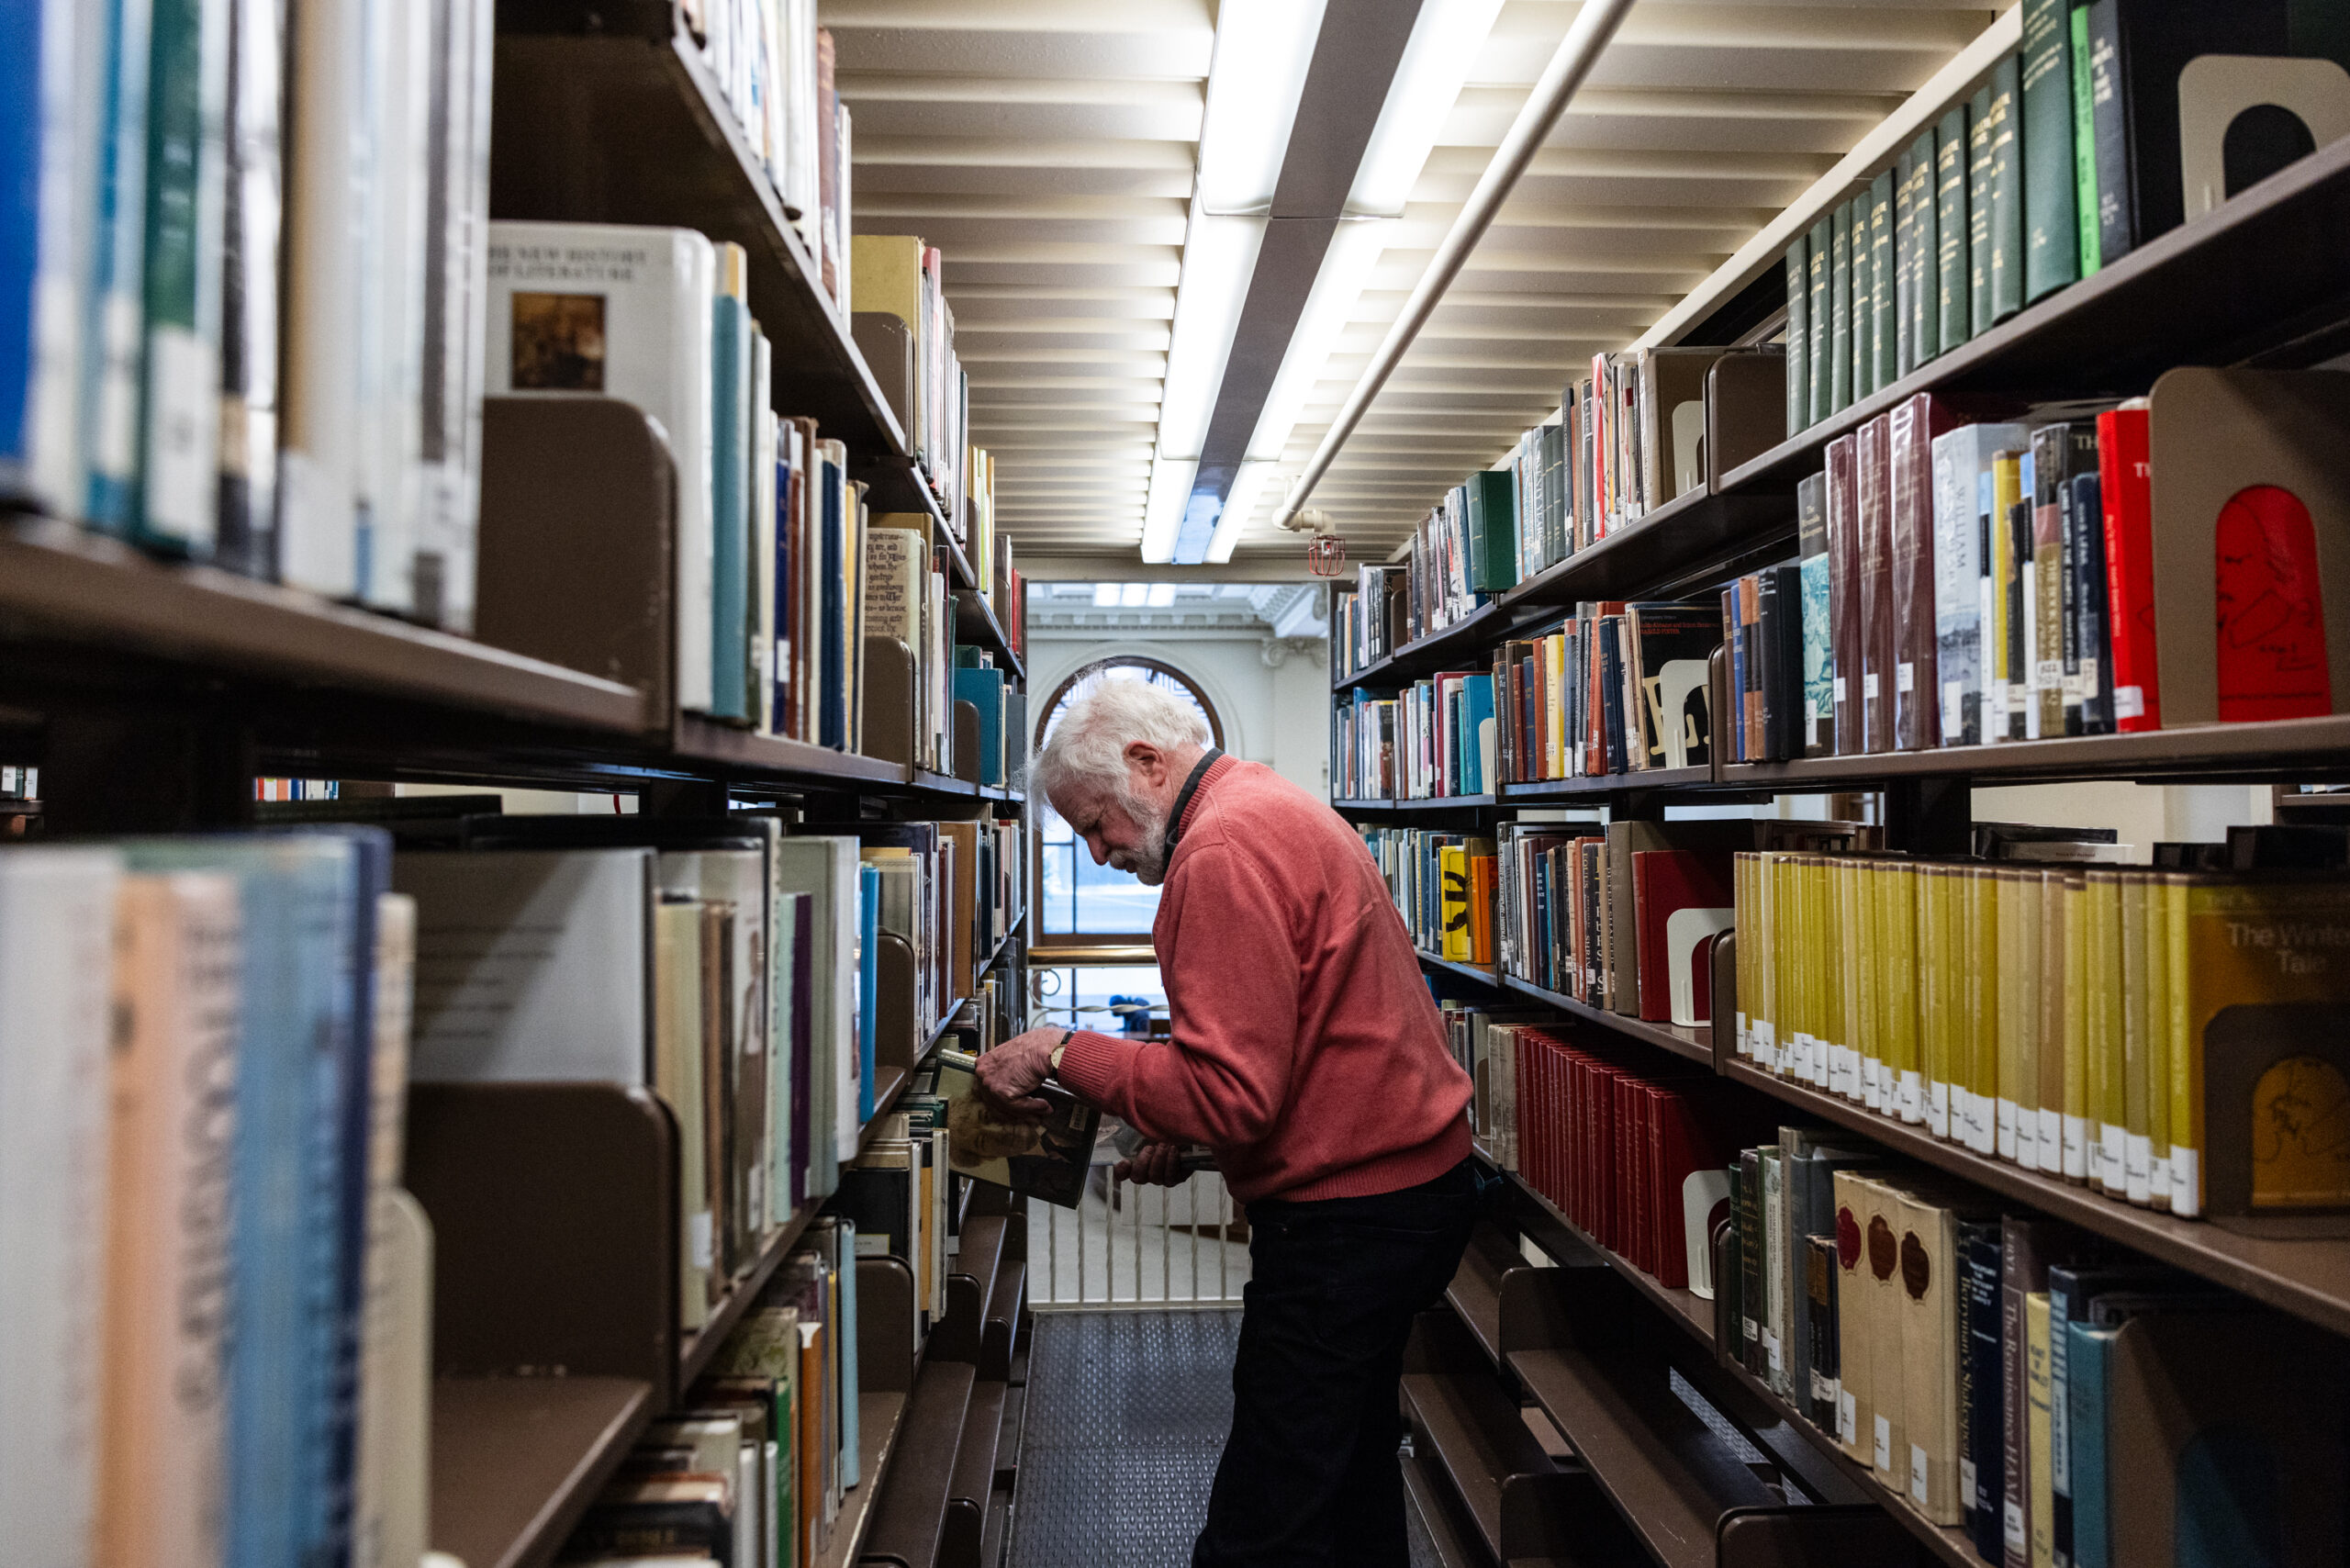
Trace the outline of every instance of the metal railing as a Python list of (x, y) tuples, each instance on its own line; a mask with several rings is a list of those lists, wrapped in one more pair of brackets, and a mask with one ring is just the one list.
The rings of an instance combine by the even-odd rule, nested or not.
[(1031, 1302), (1037, 1310), (1217, 1306), (1238, 1305), (1250, 1272), (1246, 1226), (1217, 1171), (1199, 1171), (1174, 1187), (1120, 1182), (1104, 1163), (1094, 1167), (1080, 1203), (1074, 1211), (1032, 1199), (1029, 1215)]

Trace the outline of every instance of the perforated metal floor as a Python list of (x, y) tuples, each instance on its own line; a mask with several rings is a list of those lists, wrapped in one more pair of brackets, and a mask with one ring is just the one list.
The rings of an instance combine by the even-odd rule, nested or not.
[[(1187, 1568), (1231, 1417), (1230, 1370), (1241, 1319), (1239, 1311), (1045, 1312), (1035, 1317), (1007, 1568)], [(1415, 1568), (1436, 1563), (1416, 1514), (1409, 1509)]]

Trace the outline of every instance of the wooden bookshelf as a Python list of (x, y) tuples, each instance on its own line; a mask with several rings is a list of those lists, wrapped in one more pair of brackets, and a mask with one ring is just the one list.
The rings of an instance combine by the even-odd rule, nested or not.
[(1509, 609), (1497, 600), (1476, 609), (1465, 617), (1406, 644), (1360, 669), (1333, 679), (1333, 691), (1343, 691), (1358, 686), (1390, 686), (1407, 683), (1419, 675), (1428, 673), (1497, 639), (1512, 621)]
[(1675, 588), (1720, 578), (1783, 556), (1795, 542), (1795, 519), (1791, 501), (1773, 497), (1712, 493), (1702, 487), (1680, 496), (1516, 585), (1496, 601), (1505, 613), (1525, 618), (1528, 610), (1549, 607), (1554, 614), (1582, 601), (1671, 597)]
[(553, 1561), (564, 1540), (654, 1416), (651, 1384), (629, 1378), (591, 1377), (435, 1378), (431, 1414), (431, 1544), (475, 1568), (535, 1568)]
[(1660, 1308), (1664, 1320), (1687, 1333), (1711, 1351), (1715, 1344), (1712, 1303), (1685, 1289), (1668, 1288), (1625, 1258), (1604, 1246), (1531, 1186), (1516, 1171), (1504, 1171), (1512, 1185), (1552, 1224), (1628, 1281), (1635, 1290)]
[(1416, 956), (1424, 967), (1491, 987), (1498, 988), (1500, 983), (1494, 968), (1446, 959), (1423, 949), (1416, 949)]
[(966, 588), (954, 593), (956, 630), (959, 640), (990, 650), (1002, 660), (1013, 681), (1024, 680), (1024, 665), (991, 607), (979, 592)]
[(904, 1429), (911, 1401), (908, 1394), (900, 1390), (860, 1394), (859, 1403), (859, 1484), (847, 1492), (815, 1568), (845, 1568), (858, 1560), (872, 1520), (874, 1500)]
[(1342, 811), (1387, 813), (1406, 812), (1410, 813), (1490, 810), (1500, 802), (1493, 793), (1471, 796), (1454, 795), (1356, 799), (1335, 801), (1333, 806)]
[(712, 1309), (703, 1326), (681, 1345), (677, 1386), (686, 1390), (707, 1371), (715, 1354), (767, 1286), (778, 1266), (796, 1246), (818, 1211), (811, 1207), (802, 1209), (767, 1238), (750, 1265), (736, 1274), (724, 1298)]
[(1500, 786), (1501, 800), (1509, 804), (1559, 803), (1581, 797), (1617, 797), (1645, 791), (1672, 791), (1712, 785), (1716, 780), (1710, 767), (1667, 768), (1504, 784)]

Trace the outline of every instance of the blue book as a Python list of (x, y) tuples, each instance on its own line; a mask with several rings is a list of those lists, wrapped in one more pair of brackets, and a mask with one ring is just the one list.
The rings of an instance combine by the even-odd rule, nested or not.
[[(355, 1272), (364, 1260), (364, 1212), (355, 1230), (347, 1215), (354, 1170), (364, 1201), (366, 1169), (364, 1087), (371, 1022), (356, 1010), (372, 979), (372, 917), (364, 947), (356, 912), (369, 875), (361, 831), (129, 841), (125, 857), (134, 870), (211, 869), (238, 877), (244, 925), (236, 1135), (231, 1154), (232, 1261), (228, 1295), (229, 1344), (226, 1562), (232, 1568), (302, 1568), (341, 1562), (348, 1544), (356, 1337)], [(360, 1083), (360, 1106), (351, 1104), (352, 1082)]]
[(88, 522), (109, 532), (128, 532), (132, 521), (138, 476), (137, 412), (143, 376), (142, 349), (147, 130), (151, 0), (97, 0), (106, 7), (105, 71), (100, 94), (95, 210), (82, 318), (82, 379), (78, 430), (81, 459), (88, 476), (83, 510)]
[(1460, 683), (1463, 712), (1460, 731), (1460, 744), (1463, 755), (1457, 775), (1462, 781), (1462, 794), (1482, 795), (1491, 789), (1483, 771), (1483, 724), (1494, 719), (1492, 676), (1480, 674)]
[(2065, 1325), (2067, 1380), (2066, 1388), (2073, 1562), (2076, 1568), (2111, 1568), (2110, 1530), (2105, 1454), (2105, 1394), (2108, 1350), (2120, 1330), (2076, 1319)]
[(789, 457), (779, 457), (777, 465), (774, 560), (771, 585), (776, 646), (769, 650), (776, 734), (791, 734), (789, 720), (792, 677), (789, 633), (795, 619), (793, 601), (795, 580), (792, 574), (790, 484), (792, 471)]
[(1985, 1562), (1999, 1563), (2004, 1554), (2005, 1445), (2005, 1386), (2001, 1309), (2002, 1240), (1996, 1226), (1985, 1226), (1978, 1231), (1972, 1227), (1960, 1253), (1964, 1275), (1957, 1282), (1965, 1294), (1962, 1306), (1967, 1338), (1962, 1349), (1967, 1396), (1964, 1417), (1967, 1451), (1961, 1456), (1975, 1480), (1972, 1496), (1962, 1495), (1968, 1535)]
[(822, 666), (824, 673), (819, 744), (835, 749), (849, 750), (848, 698), (851, 684), (844, 676), (848, 667), (844, 604), (844, 476), (838, 466), (827, 461), (822, 464)]
[[(744, 299), (726, 291), (724, 280), (713, 303), (712, 375), (712, 715), (737, 720), (749, 719), (749, 652), (745, 607), (749, 594), (750, 533), (749, 460), (750, 442), (750, 319)], [(722, 254), (721, 274), (733, 269)]]
[(875, 866), (862, 865), (858, 868), (859, 976), (857, 1034), (859, 1062), (858, 1096), (860, 1126), (870, 1121), (876, 1111), (875, 1090), (878, 1014), (878, 956), (879, 933), (880, 873)]
[(1740, 603), (1741, 588), (1735, 583), (1722, 590), (1725, 642), (1729, 649), (1730, 714), (1717, 723), (1720, 733), (1727, 735), (1729, 745), (1725, 760), (1738, 762), (1751, 760), (1748, 756), (1745, 694), (1748, 689), (1748, 643), (1741, 622)]
[(58, 259), (43, 255), (42, 210), (44, 162), (54, 162), (44, 134), (43, 117), (58, 107), (44, 92), (44, 61), (70, 60), (72, 7), (58, 1), (19, 0), (0, 7), (0, 493), (28, 497), (37, 487), (34, 459), (36, 385), (37, 295), (45, 261), (53, 266)]
[(958, 667), (953, 671), (954, 700), (971, 701), (978, 710), (979, 735), (979, 783), (997, 787), (1002, 785), (1002, 721), (1004, 672), (992, 668)]

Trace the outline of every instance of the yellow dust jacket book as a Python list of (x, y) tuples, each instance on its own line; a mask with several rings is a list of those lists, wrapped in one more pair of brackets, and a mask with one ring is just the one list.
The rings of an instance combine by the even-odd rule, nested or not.
[(2064, 975), (2065, 1007), (2061, 1107), (2062, 1174), (2067, 1182), (2081, 1182), (2087, 1180), (2087, 1045), (2089, 1019), (2086, 923), (2088, 905), (2086, 876), (2077, 869), (2066, 869), (2063, 881)]
[(1467, 963), (1471, 958), (1470, 895), (1466, 848), (1462, 846), (1448, 845), (1438, 847), (1440, 883), (1439, 906), (1442, 925), (1439, 957), (1449, 961)]
[(2072, 994), (2066, 988), (2065, 872), (2059, 868), (2040, 872), (2041, 1023), (2037, 1042), (2035, 1105), (2037, 1169), (2045, 1173), (2061, 1177), (2066, 1040)]
[(2123, 1114), (2126, 1134), (2122, 1146), (2124, 1193), (2131, 1204), (2143, 1207), (2150, 1200), (2147, 1051), (2150, 988), (2147, 960), (2144, 875), (2131, 871), (2121, 878), (2121, 1020), (2122, 1024)]
[(2168, 1064), (2184, 1113), (2172, 1120), (2173, 1210), (2181, 1214), (2293, 1214), (2350, 1207), (2350, 882), (2337, 878), (2235, 879), (2188, 876), (2182, 888), (2185, 961), (2178, 967)]
[(2119, 1197), (2124, 1192), (2122, 1149), (2125, 1137), (2122, 1022), (2121, 872), (2092, 869), (2084, 873), (2088, 904), (2086, 999), (2088, 1014), (2087, 1048), (2088, 1124), (2087, 1179), (2092, 1186)]
[(2011, 864), (1997, 868), (2000, 990), (1996, 1069), (1996, 1154), (2003, 1159), (2016, 1159), (2016, 1124), (2025, 1051), (2024, 1038), (2033, 1001), (2031, 974), (2035, 954), (2026, 878), (2032, 873)]

